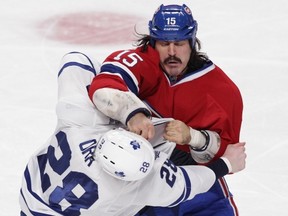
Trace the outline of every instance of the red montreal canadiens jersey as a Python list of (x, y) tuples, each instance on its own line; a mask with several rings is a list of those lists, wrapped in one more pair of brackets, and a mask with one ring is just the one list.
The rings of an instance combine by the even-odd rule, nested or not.
[[(148, 105), (155, 116), (168, 118), (169, 117), (182, 121), (191, 127), (199, 130), (203, 129), (215, 131), (219, 133), (221, 137), (221, 146), (216, 156), (216, 159), (223, 154), (228, 144), (239, 142), (240, 126), (241, 128), (243, 104), (241, 95), (237, 87), (223, 71), (210, 61), (200, 69), (186, 74), (174, 83), (170, 81), (159, 65), (159, 59), (158, 52), (149, 46), (147, 52), (141, 52), (140, 48), (118, 51), (111, 54), (103, 63), (101, 67), (101, 74), (94, 79), (90, 88), (90, 98), (98, 88), (107, 87), (133, 92)], [(188, 145), (177, 145), (177, 148), (189, 151)]]

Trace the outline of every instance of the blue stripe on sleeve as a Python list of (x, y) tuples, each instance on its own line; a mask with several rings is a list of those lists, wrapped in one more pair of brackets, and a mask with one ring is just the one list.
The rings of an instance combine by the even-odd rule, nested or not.
[(179, 203), (187, 200), (191, 193), (191, 182), (189, 177), (186, 171), (186, 170), (181, 167), (177, 167), (180, 168), (183, 174), (185, 182), (186, 188), (185, 186), (184, 190), (181, 195), (176, 201), (169, 205), (170, 207), (171, 205), (171, 207), (176, 205), (179, 204)]
[(189, 177), (186, 171), (186, 170), (181, 167), (178, 167), (181, 169), (185, 179), (186, 187), (187, 191), (186, 189), (186, 196), (184, 198), (185, 200), (190, 196), (191, 192), (192, 185)]
[(94, 73), (92, 74), (96, 75), (96, 70), (92, 67), (88, 65), (86, 65), (76, 62), (69, 62), (65, 64), (64, 64), (62, 68), (60, 70), (58, 74), (58, 78), (59, 77), (61, 73), (62, 73), (65, 68), (72, 66), (76, 66), (88, 71)]
[(138, 95), (138, 89), (136, 85), (131, 77), (128, 72), (121, 68), (116, 66), (117, 65), (109, 64), (103, 64), (101, 68), (101, 72), (105, 72), (116, 73), (120, 75), (125, 82), (127, 86), (134, 94)]
[(95, 70), (95, 69), (94, 65), (89, 57), (83, 53), (75, 51), (71, 52), (67, 54), (79, 54), (85, 56), (90, 63), (94, 70)]
[[(24, 176), (27, 184), (27, 188), (30, 194), (34, 196), (33, 197), (43, 204), (47, 206), (49, 208), (50, 208), (36, 193), (32, 191), (31, 177), (27, 166), (24, 172)], [(26, 204), (29, 209), (29, 210), (33, 216), (51, 216), (51, 215), (40, 213), (33, 211), (30, 210), (29, 206), (28, 206), (25, 198), (21, 189), (21, 195)]]

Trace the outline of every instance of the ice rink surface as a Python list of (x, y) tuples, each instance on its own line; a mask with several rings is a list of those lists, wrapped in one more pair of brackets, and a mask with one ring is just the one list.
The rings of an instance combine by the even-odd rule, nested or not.
[(25, 0), (1, 0), (0, 17), (1, 30), (0, 39), (0, 102), (0, 162), (0, 190), (1, 216), (12, 216), (19, 215), (18, 195), (23, 171), (30, 156), (48, 138), (55, 128), (56, 120), (54, 109), (57, 97), (57, 74), (59, 61), (66, 52), (79, 51), (96, 55), (101, 62), (113, 50), (132, 48), (134, 23), (140, 25), (150, 19), (156, 8), (162, 3), (186, 3), (192, 10), (193, 14), (199, 25), (198, 37), (202, 42), (204, 52), (231, 77), (241, 90), (244, 102), (244, 113), (241, 140), (247, 142), (247, 169), (241, 173), (228, 176), (227, 181), (238, 205), (241, 216), (259, 215), (264, 216), (287, 216), (288, 192), (288, 41), (288, 2), (284, 0), (246, 0), (238, 1), (220, 0), (166, 1), (152, 0), (123, 0), (119, 1), (71, 0), (51, 1)]

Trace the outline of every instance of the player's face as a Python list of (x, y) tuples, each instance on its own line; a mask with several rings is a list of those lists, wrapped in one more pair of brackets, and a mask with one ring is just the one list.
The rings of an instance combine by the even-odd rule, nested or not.
[(160, 62), (164, 70), (171, 76), (177, 76), (181, 74), (186, 68), (190, 57), (191, 52), (191, 48), (188, 40), (184, 40), (182, 41), (177, 41), (173, 42), (169, 41), (156, 41), (155, 45), (155, 49), (159, 52), (160, 58)]

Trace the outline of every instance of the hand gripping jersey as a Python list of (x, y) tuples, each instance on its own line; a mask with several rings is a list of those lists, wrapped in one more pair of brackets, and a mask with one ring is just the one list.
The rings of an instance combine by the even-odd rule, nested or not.
[(168, 155), (163, 152), (155, 151), (155, 162), (152, 170), (147, 177), (138, 181), (123, 181), (115, 178), (105, 172), (95, 158), (94, 154), (98, 141), (104, 132), (120, 126), (116, 123), (96, 110), (88, 96), (87, 89), (97, 70), (97, 65), (92, 62), (90, 58), (80, 53), (71, 53), (64, 56), (58, 76), (58, 97), (57, 110), (58, 124), (54, 133), (48, 140), (30, 159), (24, 173), (20, 196), (20, 204), (23, 215), (67, 215), (71, 216), (82, 215), (96, 215), (115, 216), (120, 215), (127, 216), (136, 214), (144, 205), (161, 206), (174, 206), (186, 200), (191, 199), (197, 194), (205, 192), (215, 183), (215, 173), (210, 169), (203, 166), (190, 166), (176, 167), (171, 161), (167, 159)]
[[(236, 86), (221, 69), (211, 62), (209, 62), (197, 71), (185, 74), (181, 79), (172, 84), (159, 65), (159, 59), (158, 52), (149, 46), (147, 52), (141, 52), (141, 47), (134, 50), (123, 50), (112, 53), (104, 62), (101, 67), (101, 72), (92, 82), (89, 95), (91, 99), (94, 93), (98, 88), (108, 87), (126, 91), (131, 91), (144, 101), (156, 117), (173, 118), (184, 122), (191, 127), (198, 130), (209, 130), (217, 132), (221, 138), (221, 145), (215, 159), (223, 155), (227, 145), (238, 142), (242, 118), (242, 111), (243, 107), (240, 92)], [(179, 145), (178, 148), (189, 151), (188, 145)]]

